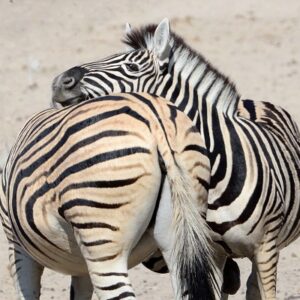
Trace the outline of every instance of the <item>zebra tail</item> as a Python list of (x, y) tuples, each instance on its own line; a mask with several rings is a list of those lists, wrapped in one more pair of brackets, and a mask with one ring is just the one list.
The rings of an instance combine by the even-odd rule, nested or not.
[(175, 273), (176, 279), (180, 286), (177, 287), (178, 299), (183, 299), (184, 295), (188, 295), (187, 299), (192, 300), (215, 300), (213, 273), (212, 252), (210, 245), (210, 240), (209, 230), (205, 220), (201, 215), (197, 206), (197, 195), (193, 188), (191, 178), (184, 168), (180, 168), (177, 160), (177, 165), (175, 165), (173, 170), (167, 170), (167, 174), (171, 189), (173, 208), (173, 227), (175, 234), (173, 241), (172, 254), (171, 258)]

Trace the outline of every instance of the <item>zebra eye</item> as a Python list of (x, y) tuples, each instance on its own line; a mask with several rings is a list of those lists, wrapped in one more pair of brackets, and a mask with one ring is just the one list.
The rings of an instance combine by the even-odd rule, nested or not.
[(129, 71), (135, 72), (139, 71), (139, 68), (137, 64), (132, 63), (128, 63), (127, 62), (126, 67)]

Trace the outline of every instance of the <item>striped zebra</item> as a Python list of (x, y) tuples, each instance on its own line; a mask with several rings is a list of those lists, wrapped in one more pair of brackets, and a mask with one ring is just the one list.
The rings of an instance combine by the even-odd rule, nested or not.
[(267, 102), (257, 102), (241, 99), (233, 83), (207, 62), (205, 58), (189, 47), (181, 37), (170, 31), (168, 19), (164, 19), (159, 25), (148, 25), (134, 30), (127, 24), (125, 37), (126, 51), (101, 60), (72, 68), (55, 78), (53, 84), (53, 102), (65, 106), (99, 96), (117, 92), (148, 92), (168, 99), (188, 115), (204, 138), (211, 166), (211, 178), (207, 187), (209, 191), (206, 219), (214, 234), (213, 238), (219, 246), (220, 269), (224, 266), (227, 257), (248, 257), (252, 263), (252, 271), (247, 283), (247, 299), (276, 299), (276, 275), (279, 250), (291, 243), (299, 236), (300, 226), (299, 175), (300, 157), (299, 144), (300, 138), (297, 126), (291, 117), (284, 109)]
[(40, 280), (44, 266), (72, 276), (72, 285), (70, 299), (82, 300), (91, 299), (93, 289), (100, 300), (136, 299), (128, 277), (128, 268), (142, 261), (159, 246), (170, 270), (176, 299), (206, 300), (215, 299), (215, 280), (209, 230), (204, 217), (198, 217), (206, 212), (207, 194), (206, 186), (210, 176), (210, 165), (202, 137), (185, 114), (163, 99), (145, 94), (132, 93), (107, 96), (62, 109), (48, 109), (37, 114), (25, 125), (11, 151), (3, 173), (0, 195), (1, 220), (8, 239), (11, 273), (19, 299), (33, 300), (40, 298)]

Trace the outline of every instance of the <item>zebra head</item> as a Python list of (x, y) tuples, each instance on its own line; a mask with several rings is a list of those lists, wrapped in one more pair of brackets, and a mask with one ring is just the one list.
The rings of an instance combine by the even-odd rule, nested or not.
[(142, 92), (155, 93), (159, 85), (166, 79), (171, 51), (169, 21), (165, 19), (158, 25), (148, 25), (139, 29), (132, 29), (128, 23), (126, 25), (126, 33), (123, 41), (126, 45), (126, 51), (122, 53), (113, 55), (102, 60), (74, 67), (64, 72), (55, 78), (52, 85), (52, 98), (53, 104), (59, 103), (63, 106), (74, 104), (99, 96), (120, 92)]

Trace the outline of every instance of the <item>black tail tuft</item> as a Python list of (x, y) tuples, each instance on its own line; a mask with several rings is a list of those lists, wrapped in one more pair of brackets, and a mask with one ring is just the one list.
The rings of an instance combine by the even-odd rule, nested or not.
[[(207, 274), (213, 274), (211, 267), (208, 262), (204, 257), (200, 258), (196, 257), (194, 260), (193, 266), (189, 266), (184, 262), (180, 267), (180, 272), (181, 284), (184, 286), (181, 286), (181, 291), (185, 291), (183, 297), (186, 296), (188, 300), (215, 300), (214, 290), (213, 285), (213, 279)], [(184, 261), (187, 258), (183, 258)]]

